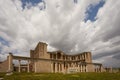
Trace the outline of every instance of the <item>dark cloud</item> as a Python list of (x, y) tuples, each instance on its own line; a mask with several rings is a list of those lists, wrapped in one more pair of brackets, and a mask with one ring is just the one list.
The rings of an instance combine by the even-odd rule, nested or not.
[[(107, 50), (107, 51), (102, 50), (104, 51), (100, 53), (93, 56), (93, 59), (97, 59), (108, 56), (115, 55), (119, 53), (120, 51), (119, 49), (115, 49), (111, 50)], [(115, 58), (115, 57), (114, 56), (114, 58)]]
[(113, 55), (113, 58), (118, 59), (120, 62), (120, 52), (118, 53)]

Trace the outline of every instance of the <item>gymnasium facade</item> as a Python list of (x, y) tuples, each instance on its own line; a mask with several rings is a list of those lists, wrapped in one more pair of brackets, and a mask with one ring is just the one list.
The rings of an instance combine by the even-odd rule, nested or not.
[[(92, 61), (92, 57), (91, 52), (85, 52), (74, 55), (68, 55), (61, 51), (59, 51), (47, 52), (47, 44), (42, 42), (39, 42), (34, 50), (30, 50), (30, 57), (20, 56), (16, 56), (11, 53), (10, 52), (7, 58), (8, 59), (2, 62), (0, 62), (0, 72), (13, 71), (22, 72), (27, 71), (27, 72), (44, 73), (68, 73), (85, 72), (103, 72), (104, 70), (103, 66), (101, 65), (103, 64), (97, 63), (93, 63)], [(17, 60), (18, 65), (16, 67), (13, 63), (13, 60)], [(23, 60), (27, 62), (26, 64), (22, 64), (21, 60), (22, 62)]]

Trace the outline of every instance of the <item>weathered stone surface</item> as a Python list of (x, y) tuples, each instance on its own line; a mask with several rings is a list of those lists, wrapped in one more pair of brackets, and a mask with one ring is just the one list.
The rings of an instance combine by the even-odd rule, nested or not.
[[(14, 69), (12, 61), (14, 59), (18, 60), (19, 62), (19, 65), (16, 71), (17, 71), (21, 72), (22, 68), (23, 68), (21, 62), (20, 62), (21, 60), (25, 60), (29, 62), (23, 67), (26, 68), (24, 67), (28, 68), (24, 70), (27, 70), (28, 72), (33, 71), (31, 72), (41, 73), (46, 72), (57, 73), (55, 72), (63, 73), (80, 72), (100, 72), (104, 71), (104, 67), (103, 69), (102, 64), (96, 63), (92, 63), (92, 59), (91, 52), (86, 52), (80, 53), (76, 55), (67, 55), (61, 51), (47, 52), (47, 44), (42, 42), (39, 42), (35, 49), (34, 50), (30, 50), (30, 57), (27, 57), (15, 56), (11, 54), (9, 54), (9, 55), (6, 61), (5, 61), (1, 63), (0, 64), (0, 71), (5, 72), (8, 70), (9, 70), (13, 71)], [(7, 75), (13, 74), (11, 73), (7, 73)]]

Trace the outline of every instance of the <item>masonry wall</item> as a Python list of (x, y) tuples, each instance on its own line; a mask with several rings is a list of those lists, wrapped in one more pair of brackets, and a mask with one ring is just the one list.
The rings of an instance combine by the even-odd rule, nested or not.
[(92, 59), (91, 52), (86, 52), (82, 55), (85, 55), (85, 62), (90, 63), (92, 63)]
[[(29, 57), (34, 58), (39, 58), (50, 59), (50, 54), (47, 53), (47, 44), (45, 43), (39, 42), (35, 49), (36, 50), (31, 50), (30, 53), (31, 56)], [(33, 65), (34, 72), (38, 73), (39, 72), (51, 72), (51, 63), (48, 61), (43, 61), (37, 60), (39, 61), (31, 61), (32, 67)]]
[(9, 66), (7, 65), (9, 64), (8, 59), (6, 60), (1, 63), (0, 64), (0, 72), (7, 72)]
[(45, 72), (50, 73), (51, 71), (51, 63), (47, 61), (36, 61), (35, 64), (35, 72), (38, 73), (47, 73)]
[(102, 66), (101, 67), (101, 72), (106, 72), (105, 68)]
[(94, 65), (92, 64), (87, 64), (87, 72), (95, 72)]

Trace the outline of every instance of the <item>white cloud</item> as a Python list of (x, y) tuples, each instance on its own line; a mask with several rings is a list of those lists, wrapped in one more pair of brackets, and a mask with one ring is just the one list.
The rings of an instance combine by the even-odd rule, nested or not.
[[(116, 52), (117, 54), (119, 51), (119, 47), (120, 49), (119, 43), (120, 39), (119, 41), (120, 35), (119, 37), (120, 31), (119, 33), (120, 28), (119, 26), (120, 16), (119, 18), (120, 11), (118, 8), (120, 7), (120, 3), (119, 1), (107, 0), (106, 1), (105, 5), (100, 9), (96, 17), (97, 19), (94, 23), (89, 20), (86, 22), (84, 22), (86, 15), (85, 13), (87, 9), (89, 9), (88, 5), (92, 4), (94, 5), (98, 3), (100, 0), (79, 0), (78, 3), (73, 4), (73, 0), (68, 0), (70, 1), (64, 0), (45, 0), (45, 3), (46, 9), (41, 10), (39, 9), (44, 8), (44, 3), (39, 3), (38, 5), (34, 6), (33, 6), (29, 4), (30, 8), (25, 7), (24, 11), (21, 6), (22, 4), (20, 0), (1, 0), (0, 3), (0, 36), (4, 39), (9, 42), (9, 46), (3, 45), (0, 41), (0, 46), (2, 49), (1, 53), (3, 54), (7, 54), (8, 52), (12, 52), (16, 55), (24, 55), (28, 56), (29, 55), (29, 51), (30, 49), (34, 49), (36, 45), (39, 41), (43, 41), (48, 43), (49, 45), (48, 47), (49, 51), (59, 49), (65, 51), (63, 52), (79, 53), (85, 51), (91, 51), (93, 52), (93, 56), (98, 58), (97, 61), (104, 59), (102, 58), (101, 57), (106, 57), (112, 55)], [(111, 59), (112, 61), (113, 57), (112, 57), (108, 59), (108, 60)], [(103, 55), (101, 56), (99, 57), (99, 55)], [(107, 62), (107, 59), (105, 59), (106, 61)]]

